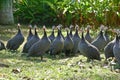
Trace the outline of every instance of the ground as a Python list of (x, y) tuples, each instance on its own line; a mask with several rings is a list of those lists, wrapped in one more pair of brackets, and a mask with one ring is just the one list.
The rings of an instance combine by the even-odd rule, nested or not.
[[(88, 62), (87, 63), (86, 58), (79, 54), (73, 57), (69, 57), (67, 58), (61, 55), (56, 58), (54, 58), (50, 56), (47, 54), (44, 55), (44, 58), (42, 62), (40, 59), (40, 57), (33, 58), (29, 58), (22, 56), (21, 55), (22, 48), (24, 44), (15, 52), (13, 52), (6, 50), (4, 50), (0, 51), (0, 80), (45, 80), (43, 79), (48, 80), (120, 80), (119, 72), (115, 71), (111, 71), (111, 67), (106, 65), (105, 63), (104, 54), (101, 55), (102, 59), (102, 61), (98, 61)], [(7, 40), (11, 38), (17, 31), (15, 27), (16, 26), (0, 26), (0, 39), (3, 40), (6, 45)], [(27, 27), (23, 26), (22, 28), (21, 26), (24, 36), (27, 36), (27, 31), (28, 33)], [(42, 29), (39, 29), (39, 34), (41, 38), (42, 35)], [(51, 30), (50, 28), (47, 33), (50, 32)]]

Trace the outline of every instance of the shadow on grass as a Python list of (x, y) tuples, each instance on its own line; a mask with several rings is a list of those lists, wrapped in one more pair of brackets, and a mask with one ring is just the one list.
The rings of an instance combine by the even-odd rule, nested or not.
[[(61, 60), (61, 59), (72, 58), (72, 57), (78, 57), (79, 54), (76, 55), (74, 56), (69, 56), (69, 57), (66, 57), (63, 53), (62, 54), (56, 55), (56, 57), (52, 56), (48, 54), (45, 54), (43, 55), (43, 60), (41, 60), (41, 57), (28, 57), (26, 55), (22, 55), (22, 53), (20, 51), (8, 51), (8, 50), (3, 50), (3, 51), (0, 51), (0, 59), (15, 59), (15, 60), (24, 60), (24, 61), (34, 62), (34, 63), (46, 62), (48, 59), (51, 59), (51, 60)], [(21, 55), (22, 55), (22, 56)]]
[(48, 60), (44, 60), (44, 57), (42, 61), (40, 57), (33, 57), (21, 56), (23, 54), (19, 51), (14, 51), (2, 50), (4, 51), (0, 51), (0, 59), (12, 59), (19, 60), (30, 61), (31, 63), (31, 61), (36, 63), (40, 62), (38, 63), (42, 62), (46, 62)]

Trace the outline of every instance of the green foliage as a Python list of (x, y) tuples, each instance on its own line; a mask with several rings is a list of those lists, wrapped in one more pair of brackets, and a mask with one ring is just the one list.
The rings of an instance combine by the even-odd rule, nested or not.
[(54, 21), (56, 13), (55, 15), (54, 10), (54, 5), (50, 3), (53, 3), (57, 0), (54, 0), (50, 2), (46, 0), (23, 0), (15, 2), (14, 7), (15, 5), (15, 10), (14, 14), (17, 20), (18, 21), (23, 22), (27, 23), (25, 22), (29, 23), (40, 24), (44, 24), (48, 22), (52, 23), (52, 21)]
[[(108, 25), (106, 24), (114, 25), (118, 23), (112, 22), (112, 23), (109, 21), (113, 19), (114, 17), (116, 21), (117, 21), (116, 17), (120, 15), (119, 4), (120, 6), (120, 1), (118, 0), (15, 0), (14, 3), (15, 9), (14, 14), (17, 21), (30, 23), (45, 24), (56, 24), (60, 23), (64, 25), (65, 26), (67, 26), (71, 24), (81, 24), (85, 25), (88, 24), (92, 24), (96, 25), (103, 24)], [(110, 14), (109, 12), (113, 13), (115, 14)], [(116, 15), (113, 17), (111, 16)], [(109, 19), (110, 17), (111, 19)], [(109, 16), (106, 16), (107, 15)]]

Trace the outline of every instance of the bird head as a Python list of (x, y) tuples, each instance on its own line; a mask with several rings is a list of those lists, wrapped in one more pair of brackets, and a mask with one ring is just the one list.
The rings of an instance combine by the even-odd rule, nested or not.
[(43, 25), (43, 30), (46, 31), (46, 27), (47, 26)]
[(71, 35), (72, 34), (72, 30), (74, 26), (72, 25), (71, 24), (69, 28), (70, 30)]
[(62, 26), (60, 23), (57, 27), (58, 30), (61, 30)]
[(34, 25), (34, 29), (38, 28), (37, 27), (37, 25)]
[(100, 26), (100, 31), (103, 31), (105, 26), (103, 24), (101, 25)]
[(79, 31), (83, 33), (84, 31), (84, 27), (81, 27)]
[(60, 23), (57, 27), (58, 30), (61, 30), (62, 26), (63, 27)]
[(80, 27), (76, 24), (75, 27), (77, 29)]
[(69, 28), (72, 29), (74, 26), (71, 24)]
[(62, 25), (60, 23), (57, 27), (58, 31), (58, 35), (62, 34), (61, 33), (61, 29)]
[(21, 25), (20, 24), (19, 22), (17, 25), (18, 29), (19, 29)]
[(91, 27), (92, 26), (88, 25), (87, 26), (85, 29), (86, 32), (89, 32), (89, 29), (91, 29)]
[(31, 23), (28, 27), (31, 29), (32, 27)]
[(78, 31), (79, 27), (76, 23), (75, 28), (75, 30)]
[(79, 27), (77, 24), (75, 27), (75, 34), (77, 34), (78, 36), (78, 31)]
[(55, 28), (54, 24), (52, 27), (52, 30), (56, 29)]

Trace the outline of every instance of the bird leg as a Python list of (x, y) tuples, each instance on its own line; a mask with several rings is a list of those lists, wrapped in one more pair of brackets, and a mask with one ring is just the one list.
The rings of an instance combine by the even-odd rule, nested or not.
[(68, 57), (70, 56), (70, 50), (66, 50), (65, 52), (65, 56)]
[(41, 62), (43, 60), (43, 56), (41, 54)]

